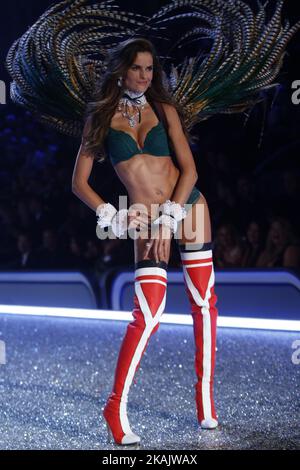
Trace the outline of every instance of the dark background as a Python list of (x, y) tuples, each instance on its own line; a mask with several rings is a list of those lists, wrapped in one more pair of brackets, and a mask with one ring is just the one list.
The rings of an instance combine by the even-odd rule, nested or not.
[[(271, 108), (272, 93), (268, 102), (262, 145), (257, 147), (263, 122), (263, 105), (256, 105), (246, 125), (244, 115), (216, 116), (198, 125), (194, 130), (199, 137), (199, 144), (192, 148), (199, 176), (197, 187), (204, 193), (209, 205), (213, 233), (215, 265), (220, 268), (286, 267), (298, 270), (300, 265), (299, 183), (300, 107), (291, 103), (291, 83), (300, 78), (298, 71), (300, 32), (289, 43), (283, 67), (276, 81), (282, 83)], [(60, 134), (36, 122), (29, 112), (13, 104), (9, 97), (9, 77), (4, 66), (5, 57), (11, 44), (24, 33), (53, 2), (45, 1), (19, 1), (13, 0), (1, 5), (0, 29), (1, 33), (0, 66), (0, 79), (5, 81), (7, 88), (7, 105), (0, 105), (0, 149), (1, 153), (0, 172), (0, 269), (86, 269), (100, 273), (108, 267), (133, 264), (133, 242), (121, 240), (101, 242), (95, 237), (96, 215), (71, 193), (71, 177), (80, 141)], [(127, 193), (109, 164), (95, 165), (90, 182), (103, 199), (117, 205), (118, 195)], [(143, 3), (136, 1), (118, 1), (117, 4), (125, 10), (149, 15), (168, 2), (154, 1)], [(283, 14), (293, 25), (300, 17), (298, 2), (285, 2)], [(179, 266), (178, 254), (174, 245), (170, 262), (170, 266)], [(256, 5), (253, 1), (247, 0), (247, 4)]]

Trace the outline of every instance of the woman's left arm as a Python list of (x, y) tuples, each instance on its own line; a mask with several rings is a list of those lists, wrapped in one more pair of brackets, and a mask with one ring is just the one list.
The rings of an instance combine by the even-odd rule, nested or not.
[(162, 103), (168, 123), (168, 133), (173, 145), (176, 157), (180, 171), (180, 175), (171, 198), (171, 200), (183, 206), (187, 201), (194, 185), (198, 178), (198, 176), (194, 160), (189, 144), (182, 128), (181, 122), (176, 109), (173, 105)]

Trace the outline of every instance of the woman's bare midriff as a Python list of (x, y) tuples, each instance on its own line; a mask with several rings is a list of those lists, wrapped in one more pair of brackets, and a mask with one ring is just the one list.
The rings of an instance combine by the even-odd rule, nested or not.
[(177, 182), (180, 172), (173, 163), (171, 156), (155, 156), (147, 154), (137, 154), (130, 158), (130, 160), (119, 162), (114, 167), (115, 171), (127, 190), (129, 198), (129, 207), (133, 204), (144, 204), (152, 220), (156, 217), (157, 205), (161, 204), (171, 197)]

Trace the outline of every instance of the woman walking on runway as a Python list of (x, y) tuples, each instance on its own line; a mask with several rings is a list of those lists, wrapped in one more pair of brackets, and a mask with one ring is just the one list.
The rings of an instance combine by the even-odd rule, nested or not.
[[(73, 175), (73, 191), (83, 201), (96, 211), (100, 227), (111, 226), (116, 235), (122, 235), (126, 226), (138, 228), (143, 235), (134, 238), (135, 271), (134, 320), (129, 324), (121, 346), (116, 368), (113, 388), (104, 410), (104, 419), (117, 444), (132, 444), (140, 441), (140, 437), (132, 432), (127, 416), (127, 402), (129, 389), (151, 335), (157, 330), (166, 303), (167, 270), (170, 253), (171, 238), (175, 234), (181, 257), (186, 288), (191, 306), (195, 337), (196, 403), (198, 420), (202, 428), (214, 428), (218, 425), (213, 396), (213, 380), (215, 360), (217, 309), (215, 305), (217, 299), (214, 289), (214, 271), (212, 255), (210, 216), (205, 198), (195, 186), (197, 179), (197, 172), (184, 127), (180, 117), (182, 111), (163, 87), (161, 68), (152, 43), (144, 38), (125, 41), (116, 48), (111, 58), (100, 90), (99, 99), (90, 106), (83, 135), (82, 145), (78, 154)], [(130, 202), (129, 214), (123, 210), (119, 211), (109, 203), (105, 201), (87, 185), (94, 159), (88, 145), (94, 139), (99, 143), (99, 130), (94, 122), (102, 125), (104, 146), (118, 176), (128, 191)], [(155, 237), (147, 232), (149, 223), (158, 229)], [(169, 146), (169, 141), (174, 150), (178, 167), (174, 164)], [(156, 210), (159, 205), (162, 211), (161, 217)], [(137, 211), (132, 209), (141, 206), (145, 210)]]
[[(189, 132), (196, 123), (215, 115), (249, 112), (256, 104), (264, 101), (280, 71), (288, 43), (300, 28), (300, 20), (290, 27), (289, 21), (281, 22), (283, 0), (276, 0), (273, 15), (267, 20), (266, 3), (258, 2), (255, 11), (243, 0), (197, 0), (173, 1), (162, 7), (150, 17), (121, 10), (109, 0), (90, 6), (87, 0), (63, 0), (49, 8), (10, 48), (6, 61), (7, 69), (13, 80), (10, 87), (10, 96), (14, 102), (31, 110), (43, 122), (65, 134), (82, 138), (73, 173), (73, 192), (98, 215), (97, 236), (101, 238), (106, 227), (115, 236), (134, 233), (135, 286), (133, 320), (128, 326), (118, 356), (113, 387), (104, 409), (104, 417), (115, 442), (122, 445), (140, 442), (140, 437), (132, 432), (127, 415), (127, 405), (129, 389), (151, 335), (157, 330), (166, 302), (167, 272), (172, 235), (180, 252), (186, 290), (191, 306), (195, 343), (195, 393), (197, 416), (200, 427), (212, 429), (219, 426), (213, 398), (217, 315), (210, 217), (205, 197), (195, 186), (197, 173), (190, 147)], [(118, 210), (94, 191), (88, 183), (94, 160), (103, 161), (108, 157), (129, 195), (129, 208)], [(163, 68), (159, 61), (154, 42), (159, 42), (160, 57), (164, 57)], [(184, 59), (180, 62), (180, 53), (184, 50)]]

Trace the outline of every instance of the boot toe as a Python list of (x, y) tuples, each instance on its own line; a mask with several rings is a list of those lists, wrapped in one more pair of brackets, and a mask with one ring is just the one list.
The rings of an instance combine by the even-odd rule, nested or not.
[(122, 444), (124, 445), (131, 444), (135, 444), (140, 443), (140, 437), (133, 433), (132, 434), (128, 434), (123, 437), (122, 440)]
[(213, 418), (209, 418), (201, 421), (201, 428), (206, 429), (213, 429), (217, 427), (218, 426), (218, 422), (217, 420)]

